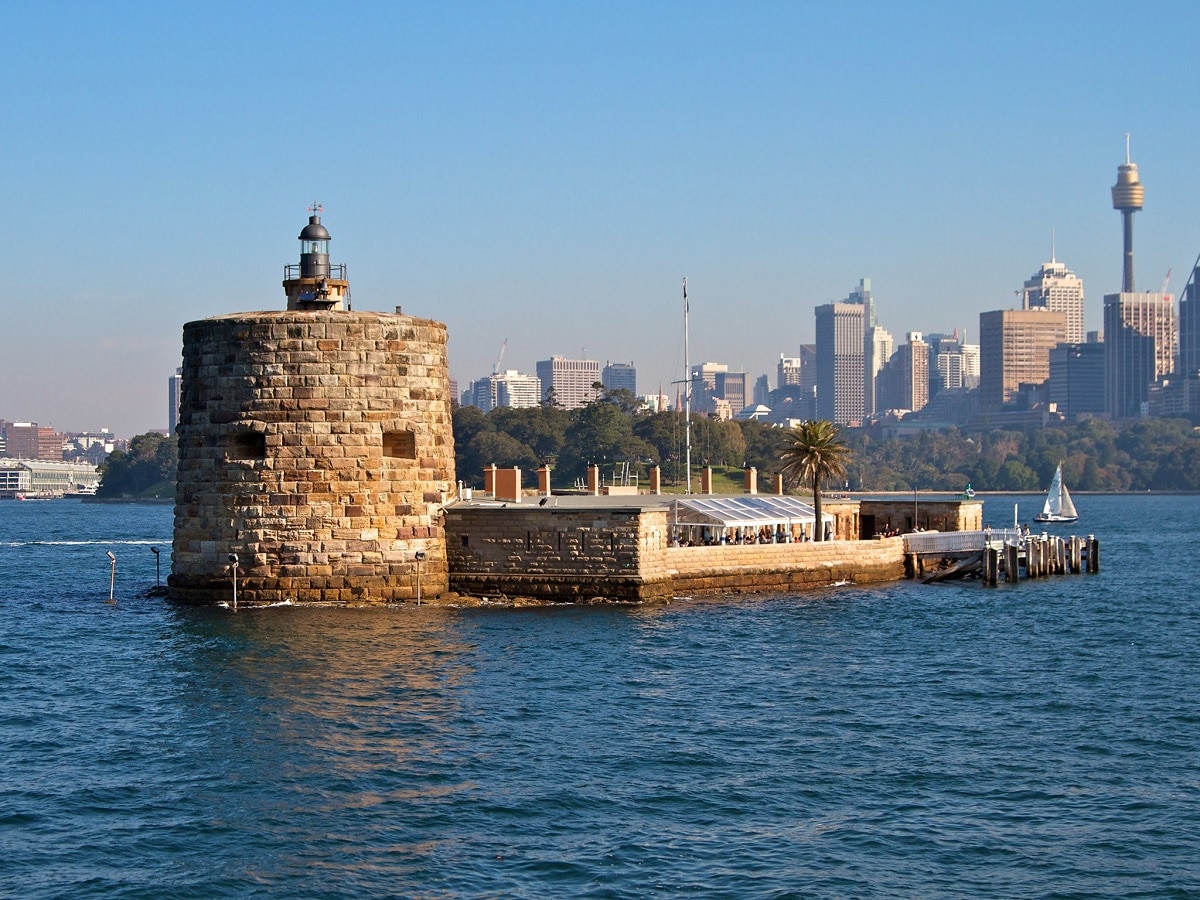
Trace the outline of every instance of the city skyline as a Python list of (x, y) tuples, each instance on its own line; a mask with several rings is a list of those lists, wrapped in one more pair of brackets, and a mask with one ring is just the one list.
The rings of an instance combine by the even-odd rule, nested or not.
[[(14, 8), (5, 14), (11, 49), (3, 107), (8, 338), (0, 358), (0, 415), (72, 431), (108, 429), (126, 436), (167, 426), (163, 383), (178, 367), (183, 323), (228, 312), (284, 308), (283, 266), (295, 263), (308, 203), (323, 201), (334, 263), (346, 263), (356, 309), (403, 310), (448, 324), (451, 373), (461, 386), (488, 375), (504, 338), (511, 339), (505, 367), (528, 373), (549, 356), (636, 361), (642, 394), (683, 377), (681, 278), (688, 276), (692, 360), (719, 360), (755, 379), (814, 340), (813, 308), (845, 297), (864, 277), (872, 280), (879, 323), (892, 334), (962, 331), (975, 343), (981, 311), (1018, 308), (1021, 285), (1054, 255), (1086, 284), (1085, 329), (1102, 328), (1102, 298), (1122, 286), (1122, 222), (1109, 193), (1131, 131), (1131, 156), (1147, 193), (1137, 223), (1137, 287), (1156, 291), (1169, 269), (1176, 295), (1200, 250), (1200, 179), (1190, 153), (1200, 129), (1190, 112), (1199, 91), (1186, 54), (1115, 54), (1128, 19), (1123, 7), (1016, 4), (989, 11), (931, 2), (906, 6), (623, 4), (586, 8), (533, 4), (347, 9), (313, 33), (306, 6)], [(1186, 34), (1200, 19), (1194, 5), (1169, 3), (1138, 11), (1141, 33)]]

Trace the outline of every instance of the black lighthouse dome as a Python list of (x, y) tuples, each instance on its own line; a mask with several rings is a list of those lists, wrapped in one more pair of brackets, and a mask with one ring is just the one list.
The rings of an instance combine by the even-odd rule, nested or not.
[(308, 224), (303, 228), (299, 236), (302, 245), (300, 261), (300, 273), (302, 278), (317, 278), (328, 277), (330, 273), (328, 244), (331, 238), (328, 231), (321, 223), (319, 214), (320, 210), (318, 206), (309, 218)]
[(327, 242), (331, 239), (328, 231), (321, 223), (319, 215), (310, 215), (308, 224), (304, 227), (299, 236), (300, 241), (323, 241)]

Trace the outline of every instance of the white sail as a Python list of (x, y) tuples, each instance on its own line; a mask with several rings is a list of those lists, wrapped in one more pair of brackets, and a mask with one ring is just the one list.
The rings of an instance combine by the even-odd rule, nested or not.
[(1044, 502), (1042, 513), (1042, 517), (1057, 516), (1061, 515), (1062, 470), (1061, 469), (1061, 464), (1057, 467)]
[(1077, 512), (1065, 484), (1062, 484), (1060, 479), (1060, 513), (1063, 517), (1076, 518)]
[(1054, 475), (1045, 500), (1041, 514), (1034, 519), (1037, 521), (1074, 521), (1077, 517), (1077, 512), (1062, 479), (1062, 468), (1060, 463)]

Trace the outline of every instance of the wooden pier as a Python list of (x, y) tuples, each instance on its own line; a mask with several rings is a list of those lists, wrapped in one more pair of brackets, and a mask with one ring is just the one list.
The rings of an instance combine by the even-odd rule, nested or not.
[(1099, 542), (1094, 535), (1061, 537), (1044, 533), (1024, 535), (1017, 529), (995, 531), (938, 533), (921, 533), (905, 535), (906, 573), (910, 579), (918, 579), (925, 583), (980, 576), (986, 585), (995, 586), (1002, 582), (1008, 583), (1060, 575), (1099, 572), (1100, 562)]

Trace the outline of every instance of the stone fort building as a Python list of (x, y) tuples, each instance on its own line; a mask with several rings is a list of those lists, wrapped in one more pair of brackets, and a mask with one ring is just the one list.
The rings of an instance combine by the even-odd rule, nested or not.
[(446, 328), (442, 323), (405, 315), (352, 311), (345, 267), (329, 265), (328, 232), (314, 213), (301, 233), (301, 263), (285, 267), (286, 310), (228, 314), (184, 325), (178, 477), (169, 595), (184, 602), (206, 603), (230, 599), (235, 575), (239, 597), (249, 602), (387, 603), (446, 592), (448, 579), (442, 510), (455, 482)]

